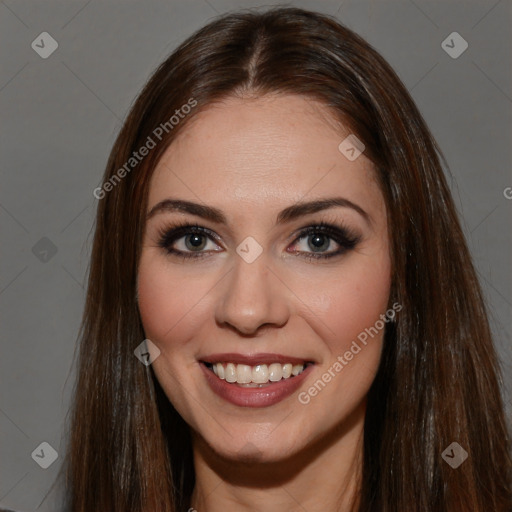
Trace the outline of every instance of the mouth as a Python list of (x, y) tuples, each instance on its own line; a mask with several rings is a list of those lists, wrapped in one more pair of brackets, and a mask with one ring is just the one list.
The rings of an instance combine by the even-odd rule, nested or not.
[(251, 356), (245, 356), (238, 354), (218, 354), (218, 355), (201, 358), (199, 362), (211, 390), (221, 398), (235, 405), (243, 407), (266, 407), (277, 403), (289, 396), (297, 390), (311, 372), (316, 363), (314, 361), (275, 354), (262, 354)]
[(213, 363), (202, 361), (206, 368), (221, 380), (223, 380), (227, 383), (249, 388), (262, 388), (288, 379), (292, 379), (299, 375), (308, 367), (314, 364), (312, 361), (305, 361), (299, 364), (274, 362), (270, 364), (260, 363), (255, 365), (241, 364), (237, 364), (233, 362), (221, 362)]

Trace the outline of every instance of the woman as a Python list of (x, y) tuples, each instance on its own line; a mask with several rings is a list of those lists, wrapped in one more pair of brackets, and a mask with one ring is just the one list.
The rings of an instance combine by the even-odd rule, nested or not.
[(244, 12), (219, 17), (188, 39), (157, 69), (135, 103), (114, 145), (101, 186), (93, 192), (99, 201), (81, 345), (68, 460), (69, 503), (73, 511), (297, 510), (376, 511), (506, 511), (511, 505), (509, 444), (499, 386), (499, 370), (481, 292), (439, 159), (442, 155), (403, 84), (382, 57), (365, 41), (329, 17), (296, 8), (280, 8), (261, 13)]

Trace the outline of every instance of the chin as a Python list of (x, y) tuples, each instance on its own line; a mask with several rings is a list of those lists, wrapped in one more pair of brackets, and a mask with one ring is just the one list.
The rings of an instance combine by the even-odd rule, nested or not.
[(231, 461), (243, 461), (253, 463), (270, 463), (282, 461), (296, 454), (307, 445), (306, 439), (302, 441), (291, 436), (287, 436), (284, 440), (281, 430), (277, 429), (280, 432), (275, 435), (260, 434), (253, 432), (240, 431), (235, 434), (231, 429), (232, 437), (228, 434), (221, 439), (215, 439), (203, 438), (209, 448), (215, 452), (218, 456)]
[(247, 440), (245, 443), (241, 443), (241, 448), (238, 450), (233, 450), (227, 447), (225, 451), (223, 450), (214, 449), (218, 455), (228, 460), (255, 464), (280, 462), (294, 455), (297, 451), (297, 445), (288, 448), (284, 446), (278, 446), (278, 443), (269, 443), (255, 444)]

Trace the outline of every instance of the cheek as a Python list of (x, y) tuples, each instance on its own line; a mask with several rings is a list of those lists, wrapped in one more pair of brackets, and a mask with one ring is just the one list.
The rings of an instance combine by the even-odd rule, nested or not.
[[(310, 306), (317, 316), (323, 320), (330, 332), (329, 348), (333, 356), (345, 350), (357, 336), (367, 328), (374, 325), (381, 315), (385, 313), (388, 305), (391, 281), (389, 260), (384, 257), (370, 261), (360, 259), (345, 267), (338, 270), (335, 276), (323, 282), (317, 293), (311, 297)], [(309, 290), (316, 289), (309, 283)]]
[(162, 258), (154, 255), (148, 251), (142, 255), (139, 267), (138, 280), (138, 300), (139, 310), (145, 333), (148, 338), (167, 349), (172, 345), (166, 342), (172, 339), (178, 341), (187, 337), (186, 328), (194, 324), (193, 319), (200, 310), (200, 305), (196, 305), (207, 291), (207, 285), (203, 282), (189, 278), (184, 279), (177, 273), (172, 271)]
[(168, 315), (172, 312), (173, 318), (179, 302), (175, 300), (175, 295), (169, 287), (170, 284), (164, 272), (156, 265), (151, 263), (150, 259), (143, 255), (140, 262), (138, 278), (138, 300), (139, 310), (146, 335), (149, 339), (156, 340), (162, 340), (170, 326), (172, 319)]
[(388, 308), (391, 281), (389, 260), (383, 257), (372, 261), (361, 259), (339, 271), (335, 279), (330, 280), (323, 293), (312, 299), (312, 308), (329, 330), (329, 334), (324, 338), (328, 354), (324, 359), (310, 387), (299, 396), (299, 401), (312, 407), (310, 412), (327, 424), (335, 417), (342, 415), (351, 410), (364, 398), (374, 379), (379, 365), (386, 322), (382, 320)]

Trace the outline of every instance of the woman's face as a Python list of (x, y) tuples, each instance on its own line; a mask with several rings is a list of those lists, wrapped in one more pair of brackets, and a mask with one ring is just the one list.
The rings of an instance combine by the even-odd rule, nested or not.
[[(291, 456), (345, 422), (354, 411), (364, 409), (365, 398), (379, 364), (391, 279), (385, 204), (369, 159), (341, 142), (350, 134), (335, 127), (325, 106), (294, 95), (276, 95), (250, 99), (231, 98), (198, 114), (166, 151), (156, 168), (150, 184), (147, 221), (138, 278), (139, 308), (146, 336), (161, 350), (152, 367), (168, 398), (187, 423), (216, 452), (230, 459), (250, 456), (269, 461)], [(172, 232), (179, 224), (193, 224), (199, 228)], [(192, 210), (171, 201), (184, 201)], [(330, 226), (313, 228), (322, 222)], [(337, 199), (329, 204), (317, 202)]]

